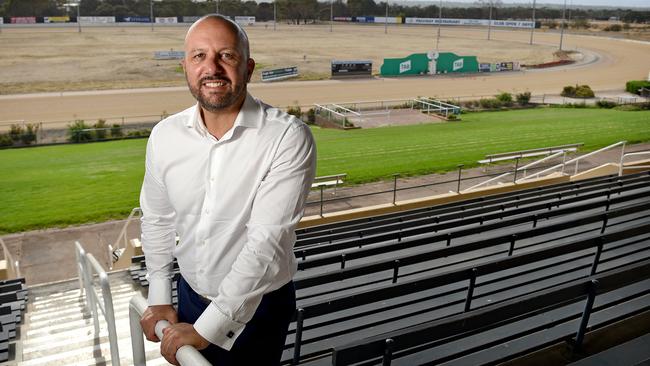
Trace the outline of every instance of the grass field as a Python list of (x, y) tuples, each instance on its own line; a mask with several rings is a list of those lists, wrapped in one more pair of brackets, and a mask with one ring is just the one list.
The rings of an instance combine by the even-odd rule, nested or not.
[[(465, 114), (461, 123), (429, 124), (347, 131), (314, 129), (318, 150), (318, 175), (348, 173), (348, 182), (357, 183), (387, 178), (394, 173), (414, 175), (455, 169), (457, 164), (472, 166), (486, 154), (581, 142), (585, 144), (583, 151), (592, 150), (622, 140), (633, 142), (650, 141), (650, 112), (625, 112), (616, 110), (548, 108), (529, 110)], [(0, 233), (17, 232), (32, 229), (102, 221), (124, 217), (136, 206), (142, 178), (146, 139), (98, 143), (6, 150), (0, 151)]]

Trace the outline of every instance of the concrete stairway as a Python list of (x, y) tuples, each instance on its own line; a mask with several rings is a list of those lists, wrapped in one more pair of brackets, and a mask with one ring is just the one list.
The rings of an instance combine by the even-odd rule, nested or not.
[[(100, 312), (99, 321), (100, 329), (99, 334), (95, 334), (92, 317), (85, 307), (85, 301), (81, 294), (76, 280), (31, 287), (29, 304), (24, 323), (20, 327), (20, 339), (16, 344), (16, 358), (8, 364), (17, 365), (111, 365), (111, 356), (106, 322)], [(136, 289), (126, 270), (109, 274), (111, 285), (115, 315), (121, 365), (133, 365), (128, 313), (129, 301), (140, 289)], [(145, 349), (148, 365), (169, 365), (160, 355), (158, 344), (145, 341)]]

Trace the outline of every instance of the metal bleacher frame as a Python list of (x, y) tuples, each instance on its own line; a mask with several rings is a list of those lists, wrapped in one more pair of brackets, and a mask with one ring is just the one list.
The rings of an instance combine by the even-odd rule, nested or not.
[[(629, 267), (650, 259), (645, 244), (650, 238), (650, 199), (650, 172), (619, 176), (609, 176), (489, 196), (427, 208), (297, 230), (296, 256), (299, 270), (294, 281), (297, 290), (298, 308), (290, 328), (282, 360), (283, 364), (326, 365), (332, 362), (332, 354), (337, 354), (336, 362), (347, 364), (344, 356), (350, 339), (372, 339), (382, 333), (393, 334), (401, 328), (440, 323), (479, 312), (488, 312), (511, 303), (515, 304), (539, 293), (553, 294), (560, 288), (594, 279), (600, 280), (613, 271), (625, 272)], [(377, 364), (384, 353), (398, 364), (401, 357), (411, 357), (398, 347), (387, 348), (383, 337), (381, 354), (366, 364)], [(412, 298), (433, 289), (442, 293), (423, 299), (436, 303), (411, 314), (406, 308), (424, 300)], [(144, 259), (134, 257), (131, 273), (135, 281), (145, 286)], [(568, 321), (580, 321), (574, 310)], [(436, 263), (425, 270), (417, 269), (432, 261)], [(579, 327), (572, 323), (570, 327), (573, 335)], [(418, 349), (426, 353), (427, 345), (418, 345)]]
[[(606, 179), (611, 186), (607, 189), (600, 193), (595, 193), (586, 195), (592, 198), (599, 196), (608, 197), (601, 202), (583, 204), (573, 208), (569, 208), (564, 212), (580, 212), (589, 208), (600, 207), (605, 209), (605, 214), (593, 216), (550, 226), (548, 228), (534, 229), (540, 232), (551, 232), (563, 229), (569, 228), (579, 223), (583, 224), (589, 222), (593, 223), (601, 222), (602, 227), (594, 237), (585, 241), (580, 241), (573, 247), (567, 247), (568, 251), (563, 254), (569, 254), (579, 250), (579, 246), (589, 242), (590, 248), (603, 248), (596, 238), (608, 238), (608, 236), (600, 235), (607, 226), (607, 221), (612, 219), (616, 216), (621, 216), (637, 210), (648, 210), (650, 202), (643, 202), (638, 206), (626, 207), (619, 210), (609, 210), (609, 206), (615, 204), (619, 204), (628, 200), (637, 199), (642, 199), (648, 196), (648, 191), (634, 194), (625, 199), (615, 197), (613, 202), (611, 197), (625, 191), (621, 189), (620, 184), (611, 179)], [(399, 268), (408, 264), (408, 261), (418, 261), (427, 259), (412, 257), (411, 259), (402, 257), (397, 259), (393, 258), (377, 263), (368, 263), (354, 267), (346, 268), (320, 275), (300, 278), (295, 281), (297, 289), (302, 290), (308, 287), (329, 282), (333, 283), (357, 276), (362, 276), (375, 271), (388, 270), (393, 269), (393, 282), (395, 282)], [(321, 316), (329, 312), (334, 312), (348, 307), (353, 306), (353, 301), (359, 301), (358, 305), (365, 301), (372, 302), (370, 292), (359, 292), (351, 295), (338, 298), (332, 295), (322, 302), (305, 306), (302, 311), (298, 311), (295, 341), (298, 345), (294, 349), (294, 359), (290, 362), (295, 363), (301, 363), (304, 359), (296, 349), (300, 348), (301, 337), (299, 329), (300, 323), (312, 317)], [(463, 251), (477, 248), (483, 244), (482, 242), (478, 242), (465, 246), (449, 246), (445, 248), (437, 250), (437, 253), (430, 252), (426, 254), (420, 254), (431, 259), (435, 256), (439, 258), (444, 258)], [(512, 236), (505, 235), (499, 238), (495, 238), (490, 241), (484, 242), (486, 247), (492, 246), (497, 244), (497, 242), (504, 243), (510, 242), (510, 249), (506, 250), (507, 256), (512, 256), (514, 247), (515, 240), (523, 240), (525, 235), (513, 239)], [(338, 257), (332, 256), (331, 262), (340, 261), (343, 268), (346, 258), (349, 260), (355, 257), (352, 253), (346, 252)], [(643, 178), (648, 174), (642, 174), (635, 177), (644, 179), (644, 181), (638, 181), (631, 185), (636, 189), (648, 187), (650, 189), (647, 178)], [(623, 236), (631, 235), (633, 233), (644, 232), (650, 232), (650, 226), (646, 225), (639, 228), (633, 228), (628, 231), (624, 231)], [(347, 244), (351, 247), (355, 244), (364, 247), (369, 244), (364, 239), (370, 239), (366, 235), (363, 240), (358, 238), (350, 240)], [(465, 269), (464, 277), (462, 277), (462, 281), (467, 281), (471, 288), (472, 277), (471, 270), (476, 267)], [(532, 221), (534, 226), (537, 221), (549, 218), (544, 215), (538, 215), (534, 214), (524, 220)], [(405, 293), (402, 288), (394, 292), (387, 290), (385, 299), (389, 299)], [(554, 203), (541, 203), (538, 208), (548, 207), (549, 210), (557, 204)], [(441, 281), (438, 285), (448, 284), (451, 277), (441, 277)], [(484, 220), (488, 221), (488, 217), (484, 216), (475, 219), (479, 224)], [(319, 357), (318, 352), (304, 355), (308, 359), (311, 357)], [(326, 246), (331, 249), (341, 243), (336, 241)], [(584, 197), (572, 199), (575, 203), (587, 199)], [(444, 241), (446, 237), (440, 234), (437, 239)], [(549, 251), (543, 250), (542, 258), (549, 254)], [(495, 259), (496, 262), (501, 263), (509, 259)], [(381, 249), (374, 247), (368, 250), (376, 252)], [(515, 200), (516, 205), (524, 205), (520, 200)], [(487, 230), (488, 227), (480, 227), (476, 231)], [(427, 239), (423, 239), (420, 244), (424, 245), (427, 243)], [(413, 282), (415, 283), (423, 283), (421, 278)], [(323, 250), (318, 247), (312, 247), (311, 250)], [(293, 346), (289, 341), (287, 345), (290, 349)], [(323, 261), (323, 258), (318, 258), (313, 261)], [(386, 285), (387, 288), (401, 285)], [(405, 245), (403, 239), (398, 246)], [(303, 263), (303, 270), (305, 261), (300, 261), (299, 266)], [(591, 180), (594, 185), (598, 180)], [(296, 253), (299, 258), (300, 249)], [(374, 300), (381, 301), (382, 300), (374, 297)], [(390, 282), (390, 277), (384, 281)], [(382, 239), (389, 240), (388, 236)], [(464, 215), (470, 213), (463, 211)], [(601, 250), (596, 249), (595, 252), (600, 252)], [(375, 327), (372, 325), (365, 325), (369, 327)], [(565, 192), (566, 196), (572, 195)], [(550, 212), (548, 216), (554, 216)], [(492, 218), (498, 220), (498, 216)], [(435, 231), (432, 227), (429, 231)], [(400, 239), (393, 236), (392, 239)], [(468, 304), (472, 301), (466, 300)], [(565, 183), (565, 187), (570, 186)], [(558, 197), (563, 197), (560, 193)], [(288, 362), (285, 357), (284, 362)], [(555, 215), (560, 214), (556, 211)], [(534, 232), (529, 234), (533, 236)]]
[[(491, 203), (495, 204), (506, 203), (510, 205), (520, 205), (519, 201), (527, 198), (538, 197), (541, 192), (548, 195), (554, 194), (561, 195), (569, 188), (577, 190), (605, 184), (619, 180), (619, 177), (611, 176), (586, 179), (576, 182), (570, 182), (562, 183), (551, 186), (538, 187), (512, 192), (489, 195), (467, 200), (407, 211), (396, 212), (367, 218), (363, 218), (305, 228), (296, 230), (298, 241), (295, 247), (299, 248), (323, 241), (330, 242), (343, 238), (339, 236), (332, 236), (346, 231), (348, 237), (362, 237), (374, 231), (365, 229), (368, 227), (374, 227), (391, 223), (399, 223), (418, 218), (430, 217), (458, 210), (464, 211)], [(320, 238), (308, 240), (308, 238), (323, 236)], [(516, 202), (512, 203), (511, 197)], [(645, 176), (641, 174), (636, 176)]]
[[(508, 322), (540, 314), (580, 301), (585, 301), (584, 309), (580, 315), (580, 320), (574, 332), (569, 331), (562, 335), (542, 340), (538, 348), (566, 338), (573, 338), (574, 348), (579, 348), (583, 340), (589, 319), (594, 310), (593, 306), (597, 295), (606, 293), (650, 278), (650, 259), (625, 268), (606, 272), (570, 282), (553, 288), (537, 292), (488, 307), (407, 328), (351, 343), (334, 349), (332, 365), (336, 366), (354, 364), (367, 360), (382, 358), (382, 365), (390, 365), (394, 353), (404, 355), (405, 351), (424, 344), (468, 335), (490, 327), (500, 326)], [(571, 318), (569, 314), (562, 319), (550, 321), (542, 325), (548, 327), (556, 326)], [(539, 332), (539, 326), (532, 330)], [(621, 301), (614, 301), (615, 306)]]

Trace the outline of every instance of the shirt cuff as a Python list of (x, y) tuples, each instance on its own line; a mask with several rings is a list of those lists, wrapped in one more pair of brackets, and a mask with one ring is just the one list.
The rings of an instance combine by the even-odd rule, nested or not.
[(172, 304), (172, 291), (171, 280), (159, 278), (149, 278), (148, 304), (149, 306), (158, 305), (163, 305)]
[(194, 328), (200, 335), (211, 343), (216, 345), (228, 351), (231, 349), (235, 341), (243, 331), (246, 325), (235, 321), (223, 314), (214, 303), (210, 304), (201, 315), (194, 324)]

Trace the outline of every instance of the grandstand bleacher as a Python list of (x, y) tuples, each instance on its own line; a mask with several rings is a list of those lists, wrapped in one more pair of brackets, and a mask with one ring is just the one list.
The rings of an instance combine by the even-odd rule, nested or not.
[(28, 290), (25, 284), (25, 278), (0, 280), (0, 362), (5, 362), (10, 361), (11, 355), (12, 342), (19, 336), (19, 325), (23, 322), (24, 314), (26, 310), (26, 303), (28, 300)]
[[(283, 364), (385, 364), (408, 365), (431, 364), (491, 364), (507, 361), (557, 342), (575, 339), (580, 331), (600, 328), (650, 311), (650, 172), (621, 176), (609, 176), (489, 196), (427, 208), (297, 230), (296, 256), (299, 260), (299, 271), (295, 278), (298, 310), (290, 329), (282, 359)], [(146, 287), (144, 258), (134, 257), (131, 273), (134, 280)], [(586, 298), (595, 301), (588, 322), (580, 326)]]

